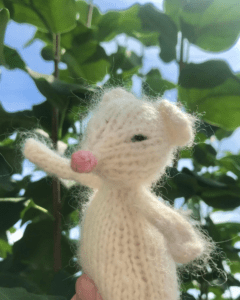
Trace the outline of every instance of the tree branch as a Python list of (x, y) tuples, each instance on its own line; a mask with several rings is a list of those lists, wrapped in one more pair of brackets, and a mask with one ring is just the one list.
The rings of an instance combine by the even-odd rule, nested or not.
[(90, 5), (89, 3), (90, 6), (89, 7), (88, 18), (86, 26), (89, 28), (91, 27), (92, 16), (93, 12), (93, 0), (90, 0)]
[[(53, 265), (54, 272), (58, 272), (62, 268), (61, 259), (61, 206), (60, 181), (54, 176), (53, 181), (53, 207), (54, 225), (53, 229), (54, 249), (54, 267)], [(58, 79), (59, 75), (59, 70), (58, 66), (60, 59), (60, 34), (53, 34), (54, 58), (54, 78)], [(52, 117), (52, 139), (55, 149), (57, 149), (58, 133), (58, 120), (59, 112), (57, 108), (53, 106)]]

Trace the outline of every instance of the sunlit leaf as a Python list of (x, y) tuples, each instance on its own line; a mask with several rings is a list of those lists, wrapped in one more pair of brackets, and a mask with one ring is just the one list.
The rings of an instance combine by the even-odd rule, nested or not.
[(0, 256), (1, 258), (5, 258), (7, 257), (7, 253), (12, 253), (12, 247), (8, 244), (9, 243), (1, 239), (0, 240)]
[(240, 124), (240, 81), (238, 77), (232, 73), (227, 63), (217, 60), (215, 61), (210, 61), (200, 64), (190, 64), (182, 69), (179, 79), (179, 97), (192, 111), (196, 111), (200, 113), (203, 113), (202, 118), (209, 123), (220, 127), (228, 131), (236, 129)]
[(230, 0), (226, 2), (225, 0), (213, 0), (193, 1), (181, 0), (183, 1), (173, 0), (165, 0), (165, 11), (174, 21), (177, 25), (179, 30), (182, 31), (184, 36), (192, 43), (205, 50), (217, 52), (220, 51), (224, 51), (231, 47), (237, 40), (239, 36), (240, 24), (239, 15), (240, 13), (239, 0)]
[(160, 58), (165, 62), (169, 62), (176, 58), (176, 54), (177, 36), (178, 33), (176, 24), (175, 24), (170, 17), (157, 9), (151, 4), (146, 4), (141, 6), (139, 10), (139, 17), (141, 20), (141, 25), (143, 30), (146, 31), (154, 32), (154, 31), (159, 33), (159, 43), (161, 51), (160, 52)]
[(146, 79), (143, 85), (143, 89), (146, 94), (152, 96), (156, 96), (163, 95), (163, 93), (167, 90), (171, 89), (176, 88), (176, 85), (169, 81), (162, 78), (160, 71), (157, 69), (151, 69), (146, 75)]
[(59, 33), (63, 33), (72, 30), (76, 25), (76, 6), (74, 0), (60, 0), (62, 1), (54, 0), (45, 0), (41, 1), (35, 0), (27, 0), (23, 1), (17, 0), (12, 1), (14, 12), (12, 18), (15, 21), (21, 23), (28, 23), (33, 25), (46, 32)]

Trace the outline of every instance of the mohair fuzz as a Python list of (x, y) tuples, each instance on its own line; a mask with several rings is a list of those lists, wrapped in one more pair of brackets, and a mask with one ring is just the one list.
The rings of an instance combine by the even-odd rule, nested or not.
[(195, 128), (197, 117), (182, 111), (179, 107), (165, 100), (158, 99), (154, 101), (137, 99), (134, 95), (121, 88), (115, 88), (104, 93), (102, 98), (93, 109), (93, 115), (88, 124), (83, 142), (80, 150), (90, 151), (98, 160), (97, 166), (89, 173), (79, 173), (71, 170), (71, 161), (35, 139), (31, 138), (26, 140), (23, 147), (24, 156), (51, 175), (57, 176), (62, 179), (73, 180), (94, 190), (85, 209), (81, 225), (81, 238), (77, 252), (78, 261), (84, 271), (94, 282), (104, 300), (175, 300), (179, 299), (180, 282), (177, 270), (179, 264), (192, 264), (200, 268), (208, 262), (215, 247), (213, 242), (200, 230), (190, 217), (190, 213), (179, 210), (159, 200), (150, 190), (151, 186), (164, 175), (167, 166), (171, 165), (178, 147), (190, 147), (194, 144)]

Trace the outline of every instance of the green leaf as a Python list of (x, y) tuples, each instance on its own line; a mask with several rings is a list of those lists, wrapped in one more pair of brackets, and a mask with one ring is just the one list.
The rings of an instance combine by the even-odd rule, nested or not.
[(229, 266), (231, 270), (231, 273), (234, 274), (239, 273), (240, 267), (240, 261), (232, 261)]
[(7, 25), (8, 22), (10, 17), (9, 11), (6, 9), (4, 8), (0, 10), (0, 64), (5, 66), (6, 64), (4, 56), (4, 38)]
[(146, 79), (143, 85), (143, 89), (145, 94), (155, 97), (161, 95), (167, 90), (171, 89), (176, 88), (176, 85), (162, 78), (160, 71), (157, 69), (151, 69), (146, 75)]
[(98, 61), (95, 61), (88, 63), (85, 62), (84, 64), (80, 65), (78, 61), (78, 57), (74, 57), (71, 53), (65, 53), (64, 57), (64, 61), (68, 66), (71, 75), (75, 78), (81, 78), (88, 82), (95, 83), (99, 81), (102, 81), (105, 76), (108, 72), (110, 68), (110, 64), (107, 60), (103, 59), (99, 59)]
[[(41, 30), (36, 30), (36, 31), (32, 38), (25, 43), (23, 47), (24, 48), (28, 47), (33, 44), (35, 40), (40, 40), (44, 42), (48, 45), (52, 45), (53, 47), (53, 41), (52, 34), (47, 32), (39, 31)], [(68, 33), (63, 33), (61, 36), (60, 43), (62, 47), (62, 37)]]
[(240, 27), (240, 21), (239, 19), (240, 9), (238, 0), (231, 0), (227, 2), (223, 0), (186, 1), (188, 0), (179, 1), (174, 0), (165, 0), (165, 8), (166, 12), (174, 21), (178, 25), (178, 29), (183, 32), (183, 34), (190, 42), (207, 51), (213, 51), (215, 52), (224, 51), (231, 47), (238, 39)]
[[(82, 213), (82, 209), (85, 204), (89, 201), (89, 199), (88, 195), (92, 193), (90, 188), (81, 185), (81, 186), (74, 184), (72, 187), (66, 190), (62, 197), (63, 209), (63, 214), (64, 218), (65, 218), (75, 211), (79, 211), (77, 215), (73, 214), (73, 220), (75, 220), (74, 218), (76, 215), (78, 222), (79, 220), (79, 216), (81, 219)], [(80, 194), (81, 194), (81, 198), (80, 199), (76, 196)]]
[(167, 183), (164, 187), (160, 187), (159, 191), (154, 191), (157, 192), (157, 196), (163, 196), (170, 200), (174, 201), (175, 198), (184, 197), (188, 199), (193, 196), (196, 195), (200, 188), (197, 180), (192, 174), (190, 170), (186, 171), (188, 169), (184, 168), (180, 173), (176, 168), (171, 167), (167, 168)]
[(11, 255), (12, 251), (12, 247), (7, 243), (9, 242), (3, 241), (5, 240), (0, 239), (0, 257), (2, 258), (6, 258), (8, 253), (10, 253)]
[(45, 0), (41, 1), (35, 0), (28, 0), (24, 1), (17, 0), (13, 0), (14, 13), (12, 17), (13, 20), (19, 23), (26, 23), (31, 24), (37, 27), (41, 30), (46, 32), (57, 33), (62, 33), (67, 32), (73, 29), (76, 25), (76, 6), (74, 0)]
[[(34, 274), (34, 270), (40, 272), (40, 277), (37, 276), (35, 281), (39, 286), (43, 290), (49, 289), (51, 285), (51, 281), (49, 281), (49, 275), (45, 279), (41, 274), (47, 272), (51, 272), (53, 265), (53, 243), (53, 222), (50, 218), (46, 218), (36, 223), (28, 224), (25, 230), (23, 237), (19, 240), (15, 242), (12, 248), (15, 262), (20, 262), (24, 263), (27, 268)], [(73, 265), (69, 266), (70, 261), (72, 258), (73, 254), (71, 250), (74, 244), (65, 236), (61, 235), (62, 264), (65, 270), (73, 274), (75, 268)]]
[[(74, 52), (80, 56), (81, 53), (78, 52), (76, 48), (80, 47), (84, 44), (90, 41), (97, 40), (94, 37), (95, 30), (91, 28), (86, 27), (85, 25), (78, 21), (77, 20), (77, 25), (72, 31), (65, 33), (61, 35), (61, 47), (65, 48), (67, 50), (76, 51)], [(46, 35), (42, 37), (39, 35), (38, 39), (39, 38), (46, 40), (49, 38)]]
[(32, 118), (32, 114), (30, 110), (13, 113), (9, 113), (4, 110), (0, 102), (0, 135), (9, 134), (9, 135), (13, 133), (15, 131), (14, 130), (23, 128), (26, 129), (30, 129), (37, 125), (37, 120), (33, 118)]
[[(29, 120), (35, 121), (35, 125), (33, 129), (40, 128), (42, 129), (49, 134), (50, 137), (52, 130), (51, 119), (52, 121), (52, 107), (53, 107), (50, 101), (45, 101), (42, 103), (37, 105), (33, 105), (32, 110), (33, 111), (24, 111), (23, 113), (27, 112), (29, 116)], [(74, 120), (72, 118), (68, 118), (68, 114), (72, 115), (71, 114), (72, 105), (73, 106), (77, 106), (82, 104), (83, 99), (74, 97), (70, 99), (68, 108), (69, 112), (64, 120), (62, 128), (62, 132), (63, 136), (68, 132), (69, 127), (73, 124)], [(83, 104), (82, 105), (86, 105), (86, 102)]]
[(229, 67), (224, 61), (210, 61), (200, 64), (189, 64), (182, 70), (179, 79), (179, 97), (192, 111), (196, 111), (203, 114), (203, 119), (209, 123), (217, 126), (229, 131), (233, 130), (240, 126), (240, 82), (238, 77), (233, 74)]
[(239, 177), (240, 175), (240, 155), (229, 155), (217, 160), (217, 164), (222, 167), (224, 167), (226, 171), (231, 171)]
[[(89, 10), (90, 5), (85, 1), (81, 0), (78, 0), (76, 3), (77, 12), (79, 13), (79, 21), (83, 23), (86, 26), (88, 18)], [(97, 7), (94, 4), (93, 9), (91, 22), (91, 26), (96, 26), (100, 20), (102, 15)]]
[(159, 33), (157, 32), (139, 32), (135, 31), (133, 32), (132, 32), (131, 36), (135, 38), (141, 42), (144, 45), (148, 47), (150, 46), (154, 46), (159, 44)]
[(4, 300), (23, 300), (21, 299), (28, 300), (66, 300), (66, 298), (65, 297), (57, 296), (39, 295), (34, 294), (32, 293), (28, 293), (25, 289), (21, 287), (17, 288), (12, 288), (0, 287), (0, 291), (1, 299)]
[[(9, 174), (12, 172), (21, 174), (22, 172), (22, 168), (21, 159), (18, 158), (23, 156), (22, 155), (22, 154), (19, 146), (16, 141), (15, 141), (11, 139), (5, 139), (5, 141), (9, 141), (6, 143), (1, 143), (0, 141), (0, 162), (1, 160), (1, 155), (3, 156), (5, 160), (11, 167), (11, 172), (9, 172)], [(1, 167), (3, 164), (0, 163)], [(0, 172), (0, 177), (1, 175), (1, 170)]]
[(53, 216), (44, 208), (35, 204), (33, 200), (28, 200), (25, 205), (27, 205), (26, 206), (24, 210), (23, 209), (20, 216), (22, 220), (21, 222), (21, 226), (28, 221), (32, 221), (32, 223), (35, 223), (40, 221), (47, 216), (44, 215), (50, 216), (49, 217), (53, 220), (54, 220)]
[(227, 79), (235, 77), (229, 66), (225, 61), (219, 60), (212, 60), (202, 63), (198, 64), (190, 63), (185, 65), (180, 74), (178, 83), (182, 88), (186, 88), (208, 89), (216, 87), (224, 83)]
[[(4, 46), (4, 50), (3, 48), (5, 60), (6, 64), (4, 66), (9, 69), (12, 70), (18, 68), (23, 70), (26, 71), (26, 67), (25, 63), (20, 56), (16, 50), (7, 46)], [(2, 65), (2, 63), (0, 60), (0, 65)]]
[(201, 194), (201, 197), (206, 204), (215, 208), (226, 210), (232, 210), (239, 206), (240, 206), (240, 188), (236, 187), (230, 187), (232, 188), (227, 190), (213, 189), (208, 189), (204, 190)]
[(194, 148), (193, 154), (193, 158), (200, 164), (207, 167), (216, 165), (216, 157), (217, 153), (216, 151), (211, 145), (203, 143), (198, 143)]
[(64, 270), (61, 270), (57, 273), (56, 273), (51, 284), (50, 292), (48, 292), (52, 295), (57, 295), (62, 296), (67, 298), (65, 299), (72, 299), (73, 296), (76, 292), (75, 286), (76, 284), (77, 277), (74, 277), (69, 273)]
[(12, 172), (12, 168), (1, 153), (0, 154), (0, 166), (1, 164), (0, 173), (0, 180), (1, 178), (1, 177), (5, 176), (9, 176)]
[[(15, 187), (15, 185), (12, 180), (11, 177), (13, 170), (12, 166), (9, 163), (6, 159), (4, 155), (0, 153), (0, 167), (1, 165), (0, 172), (0, 188), (5, 191), (13, 191)], [(1, 151), (1, 146), (0, 149)], [(2, 150), (1, 152), (3, 152)]]
[(52, 213), (52, 187), (49, 183), (53, 180), (49, 177), (45, 178), (43, 178), (37, 181), (28, 183), (26, 191), (24, 196), (28, 199), (32, 199), (35, 204), (45, 209), (51, 213)]
[(20, 215), (21, 211), (25, 208), (24, 203), (26, 200), (26, 198), (22, 200), (19, 200), (19, 198), (15, 198), (14, 201), (10, 201), (7, 199), (3, 201), (1, 199), (0, 204), (0, 233), (2, 233), (4, 232), (13, 226), (20, 218)]
[(193, 296), (190, 294), (186, 292), (182, 292), (181, 297), (182, 300), (195, 300), (194, 296)]
[(142, 63), (142, 58), (132, 51), (128, 51), (127, 48), (119, 46), (118, 47), (117, 52), (114, 53), (109, 56), (109, 60), (111, 63), (112, 67), (111, 72), (114, 73), (115, 73), (120, 69), (123, 71), (127, 71), (132, 69), (136, 67), (141, 67)]
[(224, 138), (230, 137), (234, 131), (235, 130), (227, 131), (229, 130), (225, 130), (221, 128), (219, 128), (215, 133), (215, 135), (219, 141), (223, 139)]
[(110, 79), (105, 83), (106, 86), (117, 85), (128, 87), (130, 88), (132, 85), (132, 76), (137, 73), (140, 68), (141, 66), (142, 68), (142, 58), (132, 51), (127, 50), (125, 47), (118, 46), (117, 52), (110, 55), (108, 60), (109, 60), (112, 66), (110, 75), (111, 75)]
[(154, 32), (154, 31), (159, 33), (159, 42), (161, 50), (160, 53), (160, 58), (165, 62), (170, 62), (176, 58), (176, 54), (177, 36), (178, 32), (177, 27), (170, 17), (157, 9), (151, 4), (145, 4), (139, 8), (139, 17), (141, 21), (142, 30), (147, 31)]
[(225, 223), (223, 223), (215, 224), (215, 230), (218, 230), (220, 234), (222, 242), (223, 241), (225, 240), (226, 242), (227, 243), (233, 246), (236, 242), (236, 238), (238, 237), (239, 231), (239, 223), (227, 222)]
[(42, 47), (41, 54), (42, 58), (47, 61), (53, 61), (54, 59), (53, 47), (48, 45), (46, 46), (43, 48)]
[(12, 227), (7, 230), (12, 234), (16, 232), (16, 228)]
[(236, 181), (231, 177), (229, 176), (225, 177), (225, 175), (222, 175), (213, 177), (213, 175), (212, 174), (207, 172), (202, 175), (198, 175), (195, 171), (192, 171), (186, 168), (184, 168), (183, 167), (182, 172), (192, 176), (197, 179), (198, 184), (201, 189), (198, 189), (198, 192), (201, 192), (206, 190), (201, 188), (205, 188), (208, 190), (211, 188), (220, 190), (225, 189), (225, 190), (229, 188), (230, 189), (236, 185)]
[(120, 12), (116, 11), (111, 11), (103, 15), (98, 25), (98, 32), (97, 36), (99, 41), (103, 42), (104, 41), (109, 41), (113, 39), (117, 34), (119, 34), (118, 28), (119, 24)]
[(68, 98), (74, 99), (75, 98), (78, 103), (84, 105), (84, 101), (79, 101), (85, 97), (85, 93), (86, 93), (90, 90), (82, 85), (67, 83), (58, 79), (55, 79), (53, 75), (46, 75), (33, 71), (29, 68), (27, 68), (29, 74), (34, 81), (36, 85), (39, 90), (47, 99), (49, 101), (55, 106), (61, 110), (65, 110), (66, 102)]
[(68, 64), (68, 59), (65, 57), (69, 55), (74, 56), (79, 66), (80, 69), (81, 67), (81, 66), (84, 62), (91, 62), (91, 60), (89, 61), (87, 60), (90, 58), (97, 52), (100, 51), (105, 54), (105, 56), (103, 57), (98, 57), (101, 58), (106, 58), (106, 53), (105, 53), (104, 49), (100, 46), (99, 45), (97, 41), (93, 40), (91, 40), (84, 42), (83, 40), (82, 42), (77, 48), (73, 49), (72, 50), (65, 53), (62, 58), (64, 62)]
[(43, 293), (38, 287), (38, 286), (31, 281), (26, 279), (23, 275), (16, 274), (5, 271), (1, 271), (3, 272), (0, 272), (0, 285), (1, 287), (10, 288), (15, 288), (20, 287), (25, 289), (30, 293), (39, 294), (43, 294)]
[(108, 12), (102, 16), (98, 24), (98, 31), (96, 35), (99, 41), (108, 41), (112, 40), (115, 36), (121, 33), (124, 33), (131, 36), (136, 32), (142, 31), (141, 30), (141, 22), (138, 16), (140, 4), (135, 4), (126, 10), (118, 11), (112, 11)]

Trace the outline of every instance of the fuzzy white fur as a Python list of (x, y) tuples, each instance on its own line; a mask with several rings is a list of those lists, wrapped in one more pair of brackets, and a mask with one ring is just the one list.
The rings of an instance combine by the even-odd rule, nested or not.
[[(164, 174), (166, 167), (171, 164), (174, 158), (174, 152), (178, 146), (191, 146), (194, 140), (195, 132), (195, 117), (181, 111), (179, 107), (165, 100), (153, 102), (138, 99), (121, 88), (116, 88), (105, 94), (98, 106), (94, 109), (94, 113), (88, 124), (83, 145), (81, 150), (90, 150), (98, 160), (98, 164), (91, 173), (81, 174), (72, 171), (69, 159), (62, 157), (41, 143), (33, 139), (28, 139), (25, 144), (24, 155), (31, 161), (50, 174), (57, 176), (63, 179), (70, 179), (93, 188), (95, 192), (91, 198), (85, 211), (82, 223), (81, 237), (78, 253), (79, 260), (84, 272), (94, 281), (104, 300), (174, 300), (179, 299), (179, 284), (176, 269), (176, 263), (186, 264), (204, 254), (207, 250), (207, 243), (196, 228), (182, 215), (175, 209), (158, 200), (156, 196), (151, 193), (149, 188), (151, 184)], [(140, 134), (147, 136), (146, 140), (132, 142), (132, 137)]]

